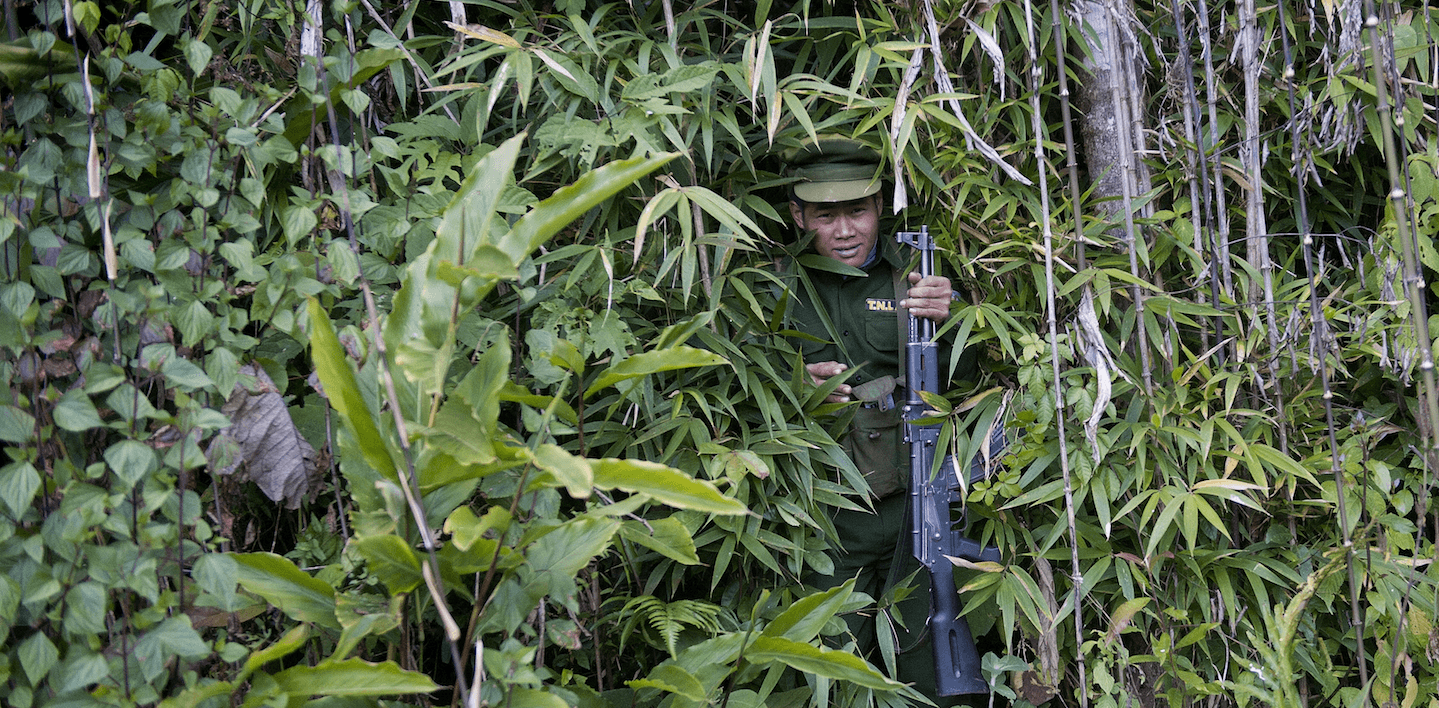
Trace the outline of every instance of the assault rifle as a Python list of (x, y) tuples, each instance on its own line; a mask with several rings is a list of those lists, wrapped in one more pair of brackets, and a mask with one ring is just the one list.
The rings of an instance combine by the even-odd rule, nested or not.
[[(908, 315), (908, 341), (906, 347), (906, 398), (903, 406), (904, 440), (910, 447), (909, 513), (913, 554), (930, 574), (931, 612), (928, 622), (933, 639), (937, 693), (942, 696), (988, 692), (988, 687), (981, 674), (980, 659), (966, 620), (959, 616), (959, 595), (953, 580), (951, 556), (975, 562), (986, 561), (999, 562), (999, 548), (985, 547), (956, 529), (951, 509), (963, 499), (963, 491), (952, 459), (946, 459), (935, 475), (931, 475), (941, 424), (918, 424), (927, 406), (920, 395), (921, 391), (939, 394), (939, 366), (934, 321)], [(897, 242), (909, 245), (920, 251), (920, 276), (932, 276), (934, 245), (925, 225), (917, 232), (898, 232)], [(985, 464), (978, 459), (969, 471), (970, 483), (985, 477)], [(997, 428), (998, 447), (1003, 447), (1003, 428)]]

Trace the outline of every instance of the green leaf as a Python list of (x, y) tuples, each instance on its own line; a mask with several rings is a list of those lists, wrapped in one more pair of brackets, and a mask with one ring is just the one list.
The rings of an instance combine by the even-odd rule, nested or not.
[(104, 455), (106, 461), (116, 476), (128, 486), (132, 486), (156, 468), (157, 462), (154, 452), (149, 446), (134, 440), (124, 440), (113, 445), (107, 449)]
[(35, 418), (28, 413), (14, 406), (8, 405), (0, 405), (0, 440), (13, 443), (25, 443), (32, 440), (35, 433)]
[(550, 574), (555, 580), (571, 581), (585, 565), (607, 548), (620, 525), (618, 521), (607, 519), (594, 519), (581, 517), (565, 522), (537, 539), (526, 552), (526, 558), (536, 575)]
[(174, 656), (189, 659), (197, 659), (209, 655), (211, 648), (193, 628), (188, 616), (181, 614), (166, 619), (158, 625), (146, 632), (134, 646), (135, 655), (142, 660), (159, 656), (161, 663)]
[(187, 359), (179, 356), (168, 358), (162, 368), (167, 382), (180, 388), (193, 391), (213, 386), (214, 382), (210, 378), (201, 368)]
[(433, 692), (438, 686), (424, 673), (403, 670), (393, 662), (371, 663), (356, 658), (329, 662), (312, 667), (299, 666), (284, 670), (273, 677), (282, 692), (295, 696), (376, 696)]
[(768, 624), (763, 631), (763, 636), (780, 637), (797, 642), (808, 642), (816, 638), (827, 623), (844, 605), (849, 599), (856, 580), (852, 578), (842, 584), (826, 591), (812, 594), (793, 603), (782, 613)]
[(406, 593), (420, 586), (424, 581), (419, 559), (412, 548), (397, 536), (387, 534), (359, 539), (353, 542), (357, 551), (368, 561), (368, 567), (386, 586), (392, 594)]
[(516, 223), (511, 231), (496, 245), (518, 262), (535, 250), (550, 237), (592, 208), (611, 197), (640, 178), (672, 160), (678, 153), (668, 153), (648, 158), (640, 157), (614, 162), (587, 173), (573, 184), (560, 189), (539, 204)]
[(59, 653), (54, 644), (42, 633), (37, 632), (20, 644), (17, 651), (21, 666), (32, 686), (37, 686), (45, 677), (58, 661)]
[(727, 359), (712, 352), (686, 346), (679, 346), (667, 349), (642, 353), (629, 357), (605, 370), (585, 392), (587, 397), (602, 389), (625, 380), (663, 371), (716, 365), (729, 363)]
[(37, 469), (29, 462), (17, 462), (0, 469), (0, 496), (16, 518), (21, 517), (30, 508), (34, 498), (41, 485), (42, 481)]
[(506, 697), (507, 708), (570, 708), (570, 703), (554, 693), (546, 691), (521, 687), (512, 687)]
[(221, 609), (228, 611), (236, 610), (236, 589), (238, 582), (238, 565), (232, 556), (222, 553), (205, 553), (196, 560), (192, 569), (192, 576), (201, 590), (218, 600)]
[(655, 668), (644, 678), (626, 682), (631, 688), (654, 688), (676, 694), (696, 702), (703, 702), (706, 698), (706, 692), (698, 678), (682, 667), (671, 663), (665, 663)]
[(627, 492), (646, 495), (657, 501), (678, 509), (686, 509), (721, 515), (747, 514), (749, 510), (742, 502), (725, 496), (710, 482), (696, 479), (677, 469), (649, 461), (606, 458), (589, 460), (594, 476), (594, 486), (605, 490), (617, 488)]
[(268, 647), (253, 653), (247, 658), (244, 666), (239, 674), (235, 679), (235, 684), (242, 684), (248, 676), (266, 664), (280, 659), (303, 647), (309, 638), (310, 624), (301, 624), (293, 627)]
[(259, 595), (294, 619), (334, 629), (341, 629), (335, 615), (334, 587), (303, 572), (289, 559), (270, 553), (231, 554), (237, 562), (238, 580), (245, 589)]
[(57, 694), (78, 690), (102, 681), (109, 675), (109, 667), (104, 655), (82, 648), (78, 645), (72, 645), (67, 652), (67, 658), (63, 665), (55, 670), (51, 676), (53, 688)]
[(818, 647), (779, 637), (759, 636), (745, 650), (744, 659), (756, 663), (778, 662), (805, 673), (834, 680), (847, 681), (866, 688), (891, 691), (901, 689), (905, 685), (886, 678), (861, 658), (847, 652)]
[(318, 225), (318, 220), (311, 208), (301, 205), (292, 205), (283, 211), (282, 222), (282, 227), (288, 243), (292, 249), (303, 238), (311, 233)]
[(342, 421), (360, 445), (365, 461), (374, 469), (391, 481), (398, 481), (398, 475), (387, 442), (380, 432), (358, 387), (354, 374), (339, 342), (328, 316), (315, 298), (310, 298), (308, 302), (310, 321), (310, 341), (315, 368), (332, 406), (340, 416)]
[(201, 74), (208, 66), (214, 52), (206, 42), (193, 39), (190, 39), (184, 43), (184, 52), (191, 71), (197, 75)]
[(579, 499), (589, 498), (593, 483), (593, 472), (587, 460), (573, 455), (556, 445), (547, 443), (538, 447), (534, 453), (535, 462), (540, 469), (550, 473), (566, 488), (572, 498)]
[(54, 418), (57, 425), (63, 429), (74, 432), (81, 432), (94, 428), (103, 426), (103, 422), (100, 418), (94, 405), (87, 394), (79, 389), (71, 389), (57, 402), (54, 412)]
[(64, 626), (66, 633), (73, 635), (101, 634), (107, 631), (105, 620), (107, 607), (107, 593), (104, 585), (94, 581), (86, 581), (75, 586), (66, 593), (64, 605), (65, 609)]
[(452, 535), (451, 543), (461, 551), (467, 551), (488, 532), (493, 529), (502, 535), (511, 522), (511, 516), (507, 510), (499, 506), (492, 506), (483, 517), (477, 517), (468, 506), (461, 506), (451, 513), (444, 525), (444, 531)]
[(686, 565), (696, 565), (700, 563), (694, 540), (687, 527), (677, 519), (672, 516), (663, 518), (643, 521), (625, 521), (620, 530), (622, 537), (632, 542), (655, 551), (666, 557)]

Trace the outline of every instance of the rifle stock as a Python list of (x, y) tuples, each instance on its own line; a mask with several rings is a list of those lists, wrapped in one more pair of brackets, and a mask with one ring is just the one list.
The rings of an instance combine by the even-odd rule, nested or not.
[[(966, 620), (960, 616), (959, 595), (953, 580), (953, 566), (947, 555), (975, 562), (1000, 561), (999, 548), (983, 546), (956, 529), (950, 512), (954, 505), (963, 501), (963, 488), (951, 460), (946, 460), (935, 475), (931, 475), (941, 425), (917, 423), (927, 408), (919, 392), (939, 393), (938, 345), (934, 341), (935, 323), (909, 314), (906, 350), (906, 395), (903, 409), (905, 442), (910, 446), (909, 516), (911, 521), (912, 552), (930, 575), (931, 609), (929, 620), (936, 665), (936, 690), (942, 696), (989, 692), (981, 671), (980, 659)], [(901, 232), (896, 235), (897, 242), (912, 246), (920, 252), (920, 273), (923, 278), (933, 274), (934, 245), (925, 225), (919, 232)], [(970, 470), (969, 481), (984, 477), (984, 466), (977, 460)], [(996, 429), (1002, 446), (1003, 429)]]

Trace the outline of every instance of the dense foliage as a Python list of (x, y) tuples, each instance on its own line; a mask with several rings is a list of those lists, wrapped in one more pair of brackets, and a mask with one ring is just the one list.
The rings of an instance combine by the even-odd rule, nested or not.
[[(1435, 396), (1428, 329), (1439, 217), (1435, 20), (1422, 2), (1387, 5), (1371, 33), (1356, 2), (1285, 6), (1138, 5), (1124, 40), (1148, 76), (1128, 96), (1142, 108), (1148, 190), (1125, 195), (1133, 220), (1082, 190), (1106, 165), (1072, 168), (1065, 87), (1084, 81), (1080, 59), (1101, 44), (1052, 6), (955, 4), (469, 2), (463, 26), (440, 4), (297, 6), (266, 2), (112, 4), (8, 1), (0, 166), (0, 435), (7, 457), (0, 471), (0, 699), (7, 705), (286, 705), (317, 701), (527, 706), (892, 705), (921, 698), (887, 678), (893, 647), (870, 662), (855, 655), (840, 614), (881, 611), (896, 598), (806, 589), (806, 576), (829, 571), (830, 509), (863, 505), (864, 483), (838, 445), (851, 414), (805, 380), (785, 316), (791, 279), (781, 263), (804, 247), (787, 224), (779, 151), (823, 131), (867, 137), (890, 156), (906, 209), (893, 226), (927, 224), (947, 249), (945, 269), (969, 295), (949, 320), (955, 339), (983, 352), (984, 381), (949, 393), (947, 445), (968, 457), (991, 420), (1005, 424), (1012, 442), (1000, 468), (970, 493), (971, 532), (1002, 548), (1004, 563), (967, 567), (962, 580), (996, 697), (1022, 703), (1394, 704), (1406, 708), (1439, 702), (1433, 493)], [(1246, 65), (1240, 39), (1251, 24), (1263, 41)]]

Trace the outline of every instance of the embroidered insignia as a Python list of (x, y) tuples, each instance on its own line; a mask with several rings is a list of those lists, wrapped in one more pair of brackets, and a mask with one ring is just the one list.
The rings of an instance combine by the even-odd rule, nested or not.
[(891, 298), (887, 299), (881, 298), (868, 298), (866, 301), (867, 311), (880, 312), (894, 312), (896, 309), (895, 299)]

